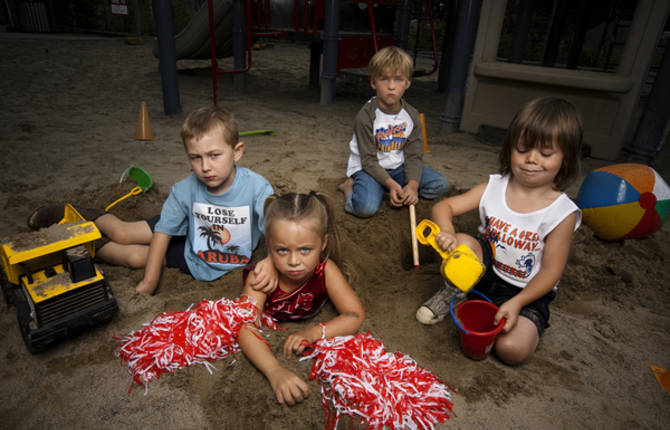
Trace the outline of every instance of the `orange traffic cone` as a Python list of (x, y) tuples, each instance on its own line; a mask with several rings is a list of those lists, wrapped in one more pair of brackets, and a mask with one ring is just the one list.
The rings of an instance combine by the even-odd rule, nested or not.
[(656, 378), (660, 384), (666, 391), (670, 392), (670, 371), (651, 364), (651, 368)]
[(146, 102), (142, 101), (141, 104), (140, 111), (138, 116), (135, 134), (135, 140), (154, 140), (154, 135), (150, 123), (146, 105)]

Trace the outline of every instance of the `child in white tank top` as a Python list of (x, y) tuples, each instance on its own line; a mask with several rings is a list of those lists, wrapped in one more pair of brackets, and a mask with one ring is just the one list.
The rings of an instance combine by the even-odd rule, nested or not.
[[(495, 324), (505, 318), (504, 330), (496, 339), (495, 352), (502, 361), (509, 364), (519, 364), (529, 359), (535, 351), (543, 331), (549, 324), (549, 303), (553, 298), (568, 258), (573, 233), (581, 223), (581, 211), (562, 191), (579, 173), (579, 157), (582, 138), (582, 128), (579, 116), (573, 105), (563, 99), (545, 97), (530, 101), (515, 116), (509, 128), (505, 143), (500, 154), (500, 174), (491, 175), (488, 182), (477, 185), (465, 193), (442, 200), (432, 208), (432, 217), (442, 231), (436, 236), (436, 243), (447, 252), (462, 244), (469, 246), (487, 267), (487, 272), (475, 288), (489, 297), (500, 307), (494, 319)], [(417, 319), (424, 324), (433, 324), (443, 319), (448, 311), (445, 303), (457, 290), (451, 286), (446, 285), (417, 311)], [(451, 218), (479, 209), (481, 223), (478, 238), (455, 231)]]

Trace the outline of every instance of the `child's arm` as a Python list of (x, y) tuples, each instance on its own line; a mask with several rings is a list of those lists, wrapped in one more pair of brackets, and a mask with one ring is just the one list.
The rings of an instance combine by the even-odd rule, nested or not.
[(276, 269), (269, 256), (267, 256), (257, 263), (253, 271), (254, 275), (253, 280), (249, 285), (254, 290), (268, 294), (275, 290), (278, 284), (278, 274)]
[(496, 314), (494, 320), (495, 325), (504, 317), (506, 321), (503, 329), (506, 333), (515, 327), (520, 310), (528, 304), (546, 295), (560, 279), (568, 259), (573, 234), (577, 220), (576, 212), (567, 217), (553, 230), (546, 237), (542, 260), (542, 265), (539, 272), (535, 275), (522, 291), (502, 305)]
[(299, 354), (303, 352), (305, 348), (321, 338), (324, 330), (326, 338), (354, 334), (361, 326), (365, 318), (365, 313), (362, 305), (357, 295), (351, 287), (348, 282), (335, 263), (329, 260), (326, 264), (325, 271), (327, 292), (330, 299), (338, 311), (339, 315), (323, 325), (318, 324), (295, 333), (288, 338), (284, 345), (284, 354), (288, 355), (292, 353)]
[[(292, 405), (303, 400), (309, 395), (310, 391), (308, 385), (294, 373), (282, 366), (274, 355), (271, 349), (261, 338), (253, 324), (246, 324), (239, 332), (238, 342), (243, 352), (254, 365), (269, 381), (279, 403)], [(242, 294), (255, 301), (258, 312), (257, 324), (260, 324), (260, 316), (263, 310), (267, 295), (249, 287), (255, 275), (250, 272)]]
[(453, 217), (461, 215), (478, 208), (479, 204), (488, 183), (482, 183), (461, 194), (447, 198), (437, 203), (433, 206), (431, 214), (433, 220), (440, 228), (440, 232), (435, 238), (437, 243), (441, 249), (449, 252), (456, 248), (459, 244), (455, 229), (453, 225)]
[(164, 233), (154, 232), (150, 244), (145, 269), (144, 278), (136, 287), (136, 291), (141, 294), (151, 294), (155, 291), (160, 279), (163, 263), (171, 237)]
[[(402, 188), (399, 197), (401, 203), (396, 206), (417, 204), (419, 200), (418, 196), (420, 181), (424, 165), (423, 159), (424, 149), (423, 136), (419, 113), (414, 109), (409, 109), (410, 114), (414, 125), (412, 131), (408, 137), (403, 148), (406, 185)], [(392, 205), (394, 200), (391, 200)]]

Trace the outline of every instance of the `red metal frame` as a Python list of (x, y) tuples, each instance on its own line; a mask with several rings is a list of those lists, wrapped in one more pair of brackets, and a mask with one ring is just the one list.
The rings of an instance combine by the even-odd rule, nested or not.
[[(437, 52), (437, 44), (435, 36), (434, 25), (434, 21), (432, 11), (432, 4), (431, 0), (426, 0), (429, 18), (429, 22), (431, 34), (431, 38), (433, 51), (433, 68), (428, 72), (422, 74), (417, 76), (429, 76), (437, 70), (439, 62)], [(415, 45), (418, 46), (419, 40), (419, 29), (417, 26), (417, 34), (415, 42)], [(416, 48), (415, 52), (419, 50)], [(416, 55), (414, 60), (416, 61)], [(423, 8), (423, 2), (422, 5)]]
[[(211, 68), (214, 105), (218, 103), (217, 76), (226, 74), (247, 73), (252, 65), (252, 41), (254, 37), (287, 37), (287, 30), (270, 30), (270, 0), (245, 0), (247, 56), (247, 65), (244, 69), (219, 70), (217, 65), (213, 5), (213, 0), (208, 0), (209, 25), (211, 52)], [(363, 0), (367, 2), (371, 33), (370, 36), (359, 34), (352, 35), (348, 34), (341, 35), (340, 46), (347, 49), (338, 49), (337, 70), (365, 67), (370, 56), (377, 52), (380, 48), (394, 43), (394, 37), (378, 35), (375, 26), (373, 5), (377, 3), (382, 4), (395, 4), (398, 0)], [(318, 21), (324, 18), (324, 9), (323, 0), (313, 0), (312, 5), (313, 16), (311, 30), (309, 17), (310, 7), (310, 0), (303, 0), (303, 11), (301, 20), (300, 6), (301, 0), (294, 0), (294, 29), (295, 33), (312, 34), (319, 34)], [(433, 51), (434, 67), (428, 72), (419, 76), (426, 76), (435, 72), (438, 68), (437, 47), (435, 36), (431, 0), (426, 0), (428, 11)], [(372, 39), (374, 47), (373, 53), (369, 49), (361, 50), (363, 39)], [(255, 10), (256, 23), (252, 22)]]
[(374, 20), (373, 1), (374, 0), (368, 0), (367, 2), (368, 8), (368, 12), (371, 30), (374, 47), (376, 53), (379, 49), (377, 41), (377, 37), (375, 24)]
[[(209, 27), (211, 54), (211, 67), (213, 90), (213, 100), (215, 107), (218, 102), (217, 78), (219, 75), (245, 73), (249, 71), (252, 65), (252, 41), (253, 37), (258, 37), (285, 36), (285, 32), (278, 31), (260, 32), (251, 32), (252, 16), (253, 11), (251, 1), (245, 0), (246, 12), (246, 28), (247, 50), (247, 65), (244, 69), (218, 70), (216, 55), (215, 28), (213, 6), (213, 0), (208, 0)], [(269, 29), (269, 0), (265, 0), (266, 7), (265, 10), (265, 27)]]

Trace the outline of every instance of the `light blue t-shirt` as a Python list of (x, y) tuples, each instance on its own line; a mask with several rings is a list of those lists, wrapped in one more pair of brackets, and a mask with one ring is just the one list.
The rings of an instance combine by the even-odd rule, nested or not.
[(186, 236), (184, 255), (186, 262), (193, 277), (198, 280), (209, 281), (216, 279), (236, 268), (246, 265), (264, 232), (263, 225), (263, 208), (266, 198), (274, 193), (272, 187), (264, 177), (246, 168), (236, 166), (236, 176), (230, 189), (223, 194), (217, 195), (209, 193), (206, 186), (193, 174), (176, 183), (173, 187), (162, 209), (160, 218), (154, 230), (172, 236)]

